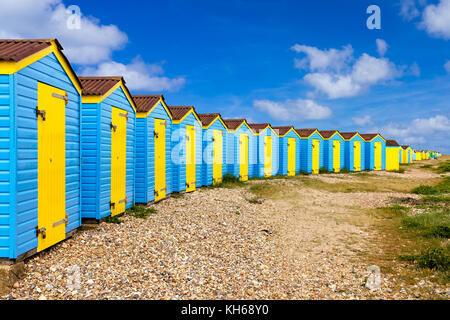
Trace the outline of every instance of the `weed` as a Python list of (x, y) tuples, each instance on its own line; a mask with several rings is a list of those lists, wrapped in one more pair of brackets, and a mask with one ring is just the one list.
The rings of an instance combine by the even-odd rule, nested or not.
[(110, 216), (106, 218), (105, 221), (107, 223), (120, 224), (124, 222), (117, 216)]
[(304, 170), (300, 170), (299, 173), (299, 175), (310, 175), (310, 173)]
[(183, 193), (179, 193), (175, 192), (177, 193), (173, 193), (172, 192), (171, 197), (176, 199), (180, 199), (184, 197), (184, 194)]
[(417, 187), (412, 190), (412, 193), (426, 195), (435, 195), (445, 193), (449, 193), (450, 191), (450, 177), (446, 177), (443, 181), (438, 184), (434, 186), (422, 185)]
[(438, 247), (431, 247), (426, 249), (421, 251), (421, 252), (416, 258), (419, 267), (423, 268), (427, 268), (442, 271), (448, 271), (450, 268), (450, 252), (449, 247), (444, 248)]
[(142, 206), (134, 206), (128, 210), (128, 214), (136, 218), (146, 219), (146, 218), (152, 214), (156, 214), (157, 212), (158, 211), (154, 208), (150, 208)]
[(240, 215), (240, 212), (239, 211), (235, 211), (236, 216), (237, 215)]
[(450, 160), (448, 160), (444, 162), (441, 162), (436, 170), (437, 172), (442, 173), (450, 172)]
[(329, 168), (323, 167), (322, 166), (319, 170), (319, 174), (324, 174), (329, 173), (331, 172), (327, 169)]
[(246, 184), (243, 182), (238, 178), (230, 174), (227, 174), (223, 176), (222, 181), (222, 182), (213, 186), (213, 187), (220, 188), (229, 188), (229, 189), (243, 186)]
[(340, 170), (340, 173), (345, 173), (343, 174), (348, 173), (351, 172), (346, 168), (344, 168)]

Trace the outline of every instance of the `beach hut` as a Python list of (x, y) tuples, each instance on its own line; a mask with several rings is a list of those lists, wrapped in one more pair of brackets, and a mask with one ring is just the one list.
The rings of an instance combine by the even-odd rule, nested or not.
[(134, 95), (133, 99), (136, 105), (136, 167), (135, 171), (136, 177), (136, 203), (140, 203), (147, 204), (153, 201), (159, 201), (163, 199), (172, 192), (171, 140), (172, 118), (171, 114), (164, 99), (163, 95)]
[(365, 170), (365, 141), (358, 132), (340, 132), (341, 136), (345, 139), (345, 145), (344, 166), (347, 170), (356, 172), (360, 171)]
[(324, 166), (329, 172), (340, 172), (345, 165), (345, 150), (344, 139), (341, 135), (337, 130), (324, 130), (319, 132), (324, 139), (323, 147), (322, 148), (323, 152)]
[(386, 170), (389, 171), (398, 171), (399, 169), (399, 150), (402, 149), (398, 143), (394, 140), (386, 140)]
[(202, 163), (202, 124), (193, 106), (169, 106), (169, 110), (172, 115), (172, 131), (171, 138), (172, 142), (171, 146), (172, 170), (173, 192), (192, 192), (202, 185), (201, 177)]
[(403, 164), (407, 164), (412, 163), (412, 149), (410, 146), (406, 145), (403, 145), (401, 146), (402, 150), (402, 154), (401, 163)]
[(381, 170), (385, 170), (386, 160), (386, 142), (384, 138), (378, 133), (372, 134), (361, 134), (361, 136), (365, 142), (365, 158), (366, 164), (365, 166), (366, 170), (374, 170), (376, 171)]
[(317, 129), (295, 129), (301, 139), (300, 146), (300, 170), (304, 172), (309, 173), (318, 174), (320, 169), (323, 165), (323, 152), (320, 152), (324, 140)]
[(207, 113), (203, 114), (197, 114), (202, 124), (203, 135), (203, 142), (202, 140), (203, 150), (202, 177), (202, 184), (206, 186), (222, 182), (223, 175), (227, 173), (227, 168), (225, 164), (227, 136), (228, 133), (227, 128), (219, 113)]
[(88, 220), (100, 220), (106, 217), (121, 214), (127, 209), (134, 205), (135, 187), (135, 137), (136, 107), (122, 77), (79, 77), (83, 87), (82, 106), (82, 129), (81, 133), (82, 145), (82, 218)]
[(225, 119), (223, 120), (229, 131), (227, 142), (227, 153), (228, 173), (237, 177), (242, 181), (246, 181), (250, 178), (255, 176), (255, 168), (257, 165), (257, 144), (256, 137), (245, 119)]
[(47, 248), (71, 236), (81, 224), (80, 205), (80, 183), (81, 179), (80, 156), (80, 128), (81, 84), (68, 61), (62, 52), (63, 48), (55, 38), (44, 40), (0, 40), (0, 98), (1, 126), (0, 161), (1, 180), (0, 189), (0, 258), (10, 259), (18, 261)]
[(417, 161), (421, 161), (422, 159), (422, 152), (419, 150), (414, 150), (415, 160)]
[(279, 167), (278, 174), (282, 175), (293, 176), (297, 174), (300, 170), (300, 144), (301, 140), (298, 134), (292, 126), (281, 126), (279, 127), (272, 127), (274, 131), (278, 134), (279, 138)]
[(253, 131), (256, 137), (257, 143), (257, 164), (255, 173), (257, 177), (267, 177), (275, 175), (278, 173), (279, 163), (279, 140), (277, 134), (268, 123), (262, 123), (258, 124), (248, 124)]

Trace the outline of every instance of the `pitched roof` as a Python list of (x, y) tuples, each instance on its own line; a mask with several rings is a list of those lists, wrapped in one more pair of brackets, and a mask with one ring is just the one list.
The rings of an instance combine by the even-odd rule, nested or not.
[(251, 129), (255, 132), (257, 132), (255, 133), (261, 132), (267, 128), (267, 127), (271, 125), (268, 123), (261, 123), (257, 124), (248, 124)]
[(79, 77), (80, 81), (82, 85), (82, 94), (86, 96), (101, 96), (105, 94), (119, 82), (122, 80), (124, 84), (125, 82), (122, 77)]
[(371, 140), (377, 136), (379, 134), (375, 133), (371, 133), (369, 134), (360, 134), (363, 139), (366, 140), (366, 141)]
[(135, 102), (137, 110), (137, 112), (142, 112), (146, 113), (150, 111), (160, 100), (160, 99), (164, 100), (164, 99), (163, 95), (133, 95), (133, 98)]
[(404, 149), (406, 149), (410, 147), (407, 145), (404, 145), (400, 146)]
[[(52, 46), (53, 39), (25, 39), (21, 40), (13, 39), (0, 39), (0, 61), (9, 61), (18, 62), (48, 47)], [(59, 49), (62, 50), (62, 47), (56, 39), (54, 40)]]
[(386, 146), (399, 146), (399, 144), (395, 141), (397, 140), (386, 140)]
[(201, 122), (202, 122), (202, 126), (207, 126), (211, 124), (220, 114), (218, 113), (206, 113), (202, 114), (198, 114), (198, 116)]
[(336, 130), (322, 130), (318, 132), (322, 135), (322, 137), (326, 138), (330, 138), (332, 136), (337, 132), (339, 131)]
[(168, 106), (168, 108), (171, 113), (173, 117), (173, 120), (180, 120), (189, 112), (195, 108), (192, 106)]
[(356, 134), (357, 136), (358, 132), (340, 132), (341, 136), (345, 139), (348, 139), (346, 140), (353, 138)]
[(311, 128), (309, 129), (295, 129), (297, 133), (298, 133), (300, 137), (308, 137), (316, 131), (318, 129)]
[(284, 135), (288, 132), (294, 127), (290, 126), (279, 126), (277, 127), (273, 127), (271, 128), (275, 130), (276, 132), (277, 130), (279, 135)]
[(224, 122), (230, 130), (236, 130), (243, 122), (247, 122), (246, 121), (245, 119), (223, 119)]

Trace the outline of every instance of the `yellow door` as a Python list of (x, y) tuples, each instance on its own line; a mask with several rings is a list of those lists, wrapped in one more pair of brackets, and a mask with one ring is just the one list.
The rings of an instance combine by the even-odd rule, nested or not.
[(66, 92), (42, 83), (38, 83), (38, 105), (36, 111), (38, 126), (38, 225), (36, 230), (36, 234), (38, 238), (38, 246), (37, 250), (41, 251), (65, 239), (66, 216), (65, 209), (65, 102)]
[(354, 141), (354, 146), (353, 144), (354, 152), (354, 166), (353, 170), (356, 171), (361, 171), (361, 141)]
[(382, 143), (380, 142), (375, 142), (374, 145), (374, 170), (381, 170), (382, 168)]
[(334, 172), (340, 172), (340, 141), (338, 140), (333, 140), (333, 166)]
[(240, 169), (240, 173), (239, 173), (241, 182), (242, 181), (247, 181), (248, 179), (248, 135), (246, 134), (240, 134), (240, 138), (239, 142), (240, 146), (240, 155), (239, 159)]
[(213, 133), (213, 184), (221, 183), (222, 179), (222, 169), (223, 147), (223, 131), (219, 130), (214, 130)]
[(155, 161), (154, 165), (155, 179), (155, 202), (165, 198), (167, 189), (166, 188), (166, 120), (158, 119), (154, 119), (154, 134), (155, 140), (154, 153)]
[(316, 139), (313, 139), (312, 144), (312, 173), (314, 174), (318, 174), (319, 172), (319, 162), (320, 144), (320, 140)]
[(387, 171), (391, 171), (398, 170), (399, 168), (399, 153), (397, 148), (391, 147), (387, 147), (386, 150), (386, 169)]
[(190, 192), (196, 190), (196, 178), (195, 155), (195, 136), (196, 130), (194, 126), (188, 125), (186, 127), (186, 186), (186, 192)]
[(125, 212), (127, 200), (126, 193), (126, 137), (128, 113), (121, 109), (112, 106), (111, 135), (111, 198), (110, 202), (111, 212), (111, 217)]
[(294, 176), (295, 174), (295, 160), (296, 142), (296, 138), (288, 138), (288, 176)]
[(273, 175), (272, 174), (272, 140), (271, 136), (265, 136), (264, 143), (264, 169), (264, 175), (265, 177)]

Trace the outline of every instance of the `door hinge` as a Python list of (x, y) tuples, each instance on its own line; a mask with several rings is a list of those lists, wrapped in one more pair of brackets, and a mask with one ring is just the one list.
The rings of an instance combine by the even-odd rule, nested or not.
[(65, 105), (67, 105), (68, 101), (68, 95), (66, 92), (65, 95), (61, 95), (56, 93), (52, 93), (52, 96), (56, 98), (61, 99), (65, 101)]
[(68, 215), (66, 212), (65, 217), (65, 219), (63, 219), (54, 223), (53, 222), (53, 227), (55, 227), (59, 226), (59, 225), (64, 223), (67, 227), (68, 221)]
[(126, 113), (119, 113), (119, 116), (125, 117), (128, 122), (129, 115), (128, 112)]
[(40, 115), (41, 116), (43, 121), (47, 120), (46, 119), (46, 111), (44, 110), (40, 110), (38, 107), (37, 105), (35, 109), (37, 119)]
[(119, 204), (123, 203), (127, 204), (128, 202), (127, 197), (125, 197), (125, 198), (121, 200), (118, 202)]
[(117, 126), (115, 125), (113, 125), (112, 121), (110, 124), (111, 131), (112, 129), (115, 133), (117, 129)]
[(115, 203), (111, 201), (110, 202), (110, 209), (114, 209), (115, 207)]
[(38, 235), (41, 234), (43, 239), (46, 239), (46, 229), (45, 227), (41, 228), (36, 227), (36, 237), (40, 236)]
[(158, 132), (154, 131), (154, 137), (156, 138), (160, 137), (159, 136)]

